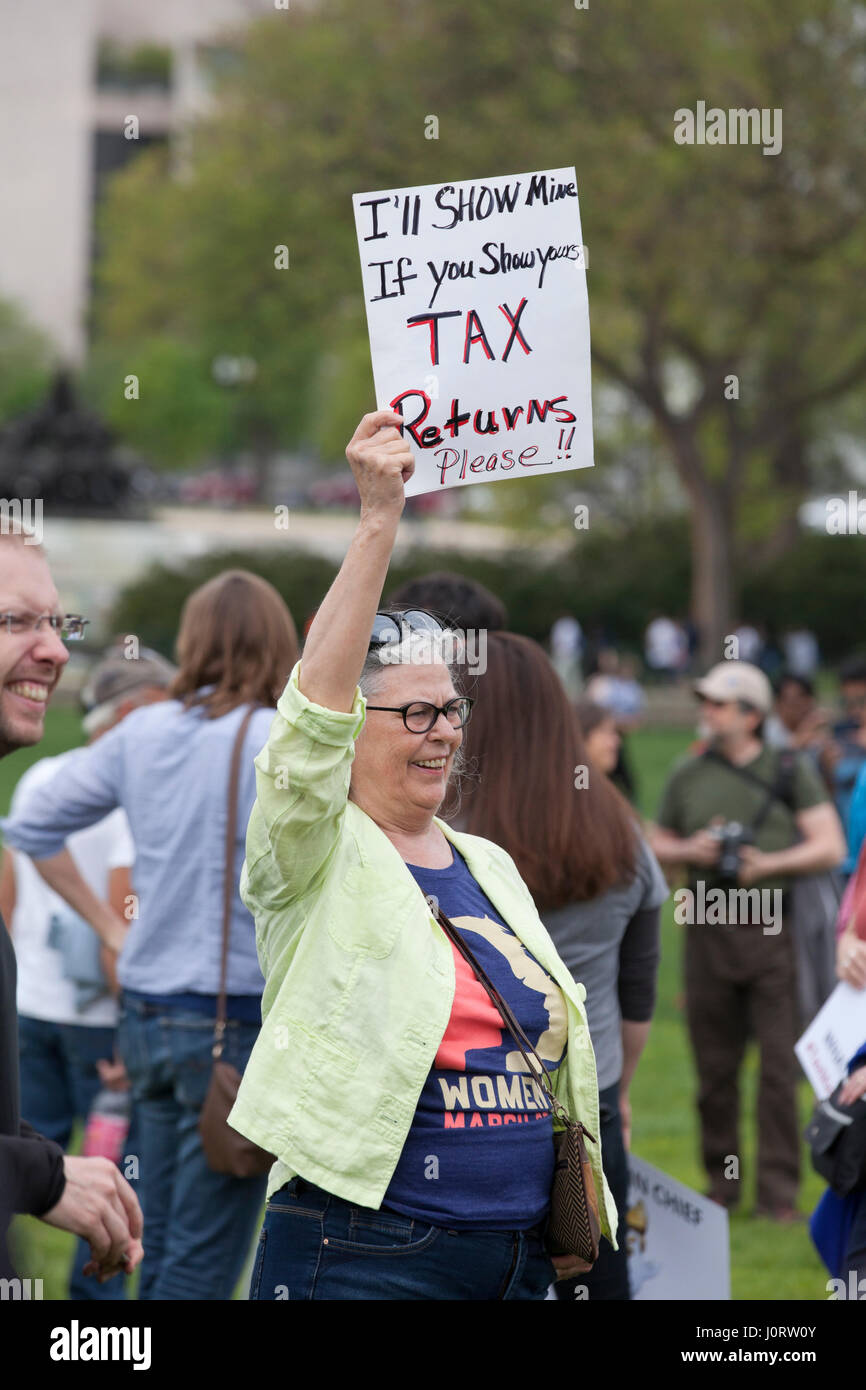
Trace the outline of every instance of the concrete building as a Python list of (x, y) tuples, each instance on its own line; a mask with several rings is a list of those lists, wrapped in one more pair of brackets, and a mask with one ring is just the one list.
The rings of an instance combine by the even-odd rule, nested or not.
[(11, 301), (52, 340), (63, 362), (79, 365), (86, 349), (93, 243), (94, 210), (105, 178), (155, 140), (166, 140), (207, 103), (211, 65), (251, 18), (275, 12), (274, 0), (122, 0), (0, 0), (0, 297)]

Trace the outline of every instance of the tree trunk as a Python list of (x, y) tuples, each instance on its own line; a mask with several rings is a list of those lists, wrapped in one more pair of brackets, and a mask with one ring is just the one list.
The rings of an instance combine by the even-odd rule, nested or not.
[(271, 506), (273, 502), (275, 471), (275, 449), (273, 439), (266, 430), (255, 424), (250, 431), (249, 448), (256, 481), (257, 501)]
[(689, 424), (667, 420), (667, 432), (677, 470), (690, 499), (690, 524), (692, 569), (690, 615), (699, 633), (699, 659), (704, 669), (724, 658), (724, 638), (731, 634), (733, 615), (733, 506), (731, 483), (736, 471), (733, 458), (723, 484), (715, 485), (707, 478), (703, 461)]
[(272, 506), (274, 487), (274, 455), (272, 449), (260, 449), (256, 448), (253, 455), (253, 463), (256, 476), (257, 501)]
[(729, 516), (723, 500), (714, 490), (705, 485), (691, 488), (691, 555), (692, 561), (691, 616), (698, 629), (700, 640), (700, 661), (704, 668), (724, 659), (724, 638), (731, 634), (733, 622), (732, 544)]

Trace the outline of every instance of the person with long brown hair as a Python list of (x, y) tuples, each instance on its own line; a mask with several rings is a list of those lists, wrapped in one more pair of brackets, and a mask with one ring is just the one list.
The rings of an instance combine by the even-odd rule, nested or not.
[[(628, 1191), (626, 1151), (630, 1135), (629, 1087), (650, 1028), (659, 955), (659, 907), (669, 893), (664, 877), (642, 834), (634, 811), (587, 754), (577, 714), (545, 652), (531, 639), (508, 632), (490, 632), (487, 639), (487, 669), (479, 678), (476, 710), (466, 741), (467, 778), (458, 819), (463, 830), (490, 838), (510, 853), (565, 964), (586, 990), (585, 1005), (597, 1063), (603, 1166), (619, 1212), (626, 1210)], [(624, 1242), (616, 1252), (605, 1239), (594, 1269), (579, 1277), (592, 1299), (630, 1298)], [(556, 1284), (557, 1298), (574, 1298), (574, 1280)]]
[[(175, 646), (179, 669), (166, 701), (140, 708), (65, 765), (60, 776), (34, 790), (21, 817), (5, 826), (8, 842), (31, 856), (46, 879), (119, 955), (117, 973), (122, 990), (118, 1045), (131, 1082), (141, 1136), (136, 1170), (145, 1222), (140, 1299), (229, 1299), (238, 1280), (264, 1195), (264, 1178), (238, 1178), (210, 1170), (197, 1128), (210, 1076), (220, 974), (230, 760), (250, 705), (256, 706), (242, 738), (232, 880), (237, 886), (244, 858), (244, 832), (255, 798), (254, 758), (267, 739), (277, 698), (298, 655), (294, 620), (276, 589), (254, 574), (234, 569), (217, 576), (188, 596)], [(126, 811), (136, 854), (128, 922), (90, 891), (64, 847), (67, 836), (102, 818), (118, 805)], [(260, 1028), (263, 981), (257, 957), (253, 922), (236, 889), (231, 906), (226, 984), (227, 1018), (222, 1059), (243, 1072)]]

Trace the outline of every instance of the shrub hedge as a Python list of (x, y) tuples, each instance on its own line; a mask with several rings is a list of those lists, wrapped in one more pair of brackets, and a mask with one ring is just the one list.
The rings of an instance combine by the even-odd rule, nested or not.
[[(568, 553), (554, 559), (541, 548), (517, 548), (507, 555), (474, 557), (466, 552), (419, 549), (392, 565), (385, 594), (406, 579), (434, 569), (451, 569), (477, 578), (506, 602), (512, 628), (544, 641), (553, 621), (563, 612), (574, 612), (590, 636), (603, 636), (640, 651), (643, 630), (654, 610), (682, 618), (688, 610), (690, 565), (686, 522), (673, 519), (623, 533), (581, 533)], [(865, 643), (860, 625), (866, 581), (866, 547), (854, 537), (807, 535), (778, 563), (758, 570), (757, 557), (741, 577), (741, 616), (781, 634), (787, 627), (805, 625), (817, 633), (825, 661), (836, 662)], [(249, 568), (271, 582), (284, 597), (300, 629), (321, 600), (337, 568), (320, 555), (297, 549), (214, 552), (189, 563), (180, 571), (159, 564), (120, 595), (111, 618), (115, 632), (136, 633), (142, 642), (171, 653), (182, 603), (191, 590), (226, 567)]]

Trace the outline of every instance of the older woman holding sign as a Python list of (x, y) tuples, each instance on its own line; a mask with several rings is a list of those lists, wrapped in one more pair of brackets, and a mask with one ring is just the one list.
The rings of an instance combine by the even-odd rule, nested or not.
[[(419, 610), (393, 615), (376, 614), (414, 460), (392, 411), (364, 416), (346, 451), (362, 498), (360, 522), (342, 567), (316, 616), (301, 660), (283, 693), (267, 744), (257, 759), (257, 798), (249, 826), (241, 894), (255, 916), (265, 984), (262, 1028), (230, 1119), (235, 1128), (276, 1155), (251, 1288), (253, 1299), (543, 1299), (550, 1282), (585, 1268), (572, 1256), (552, 1262), (543, 1245), (554, 1169), (554, 1123), (537, 1068), (516, 1045), (491, 997), (504, 998), (555, 1086), (555, 1100), (597, 1135), (598, 1101), (595, 1066), (579, 987), (563, 965), (509, 856), (487, 840), (456, 833), (437, 819), (471, 709), (436, 650), (438, 622)], [(598, 1144), (588, 1144), (605, 1234), (615, 1228), (616, 1212), (602, 1174)], [(463, 941), (495, 990), (489, 998), (455, 941)]]

